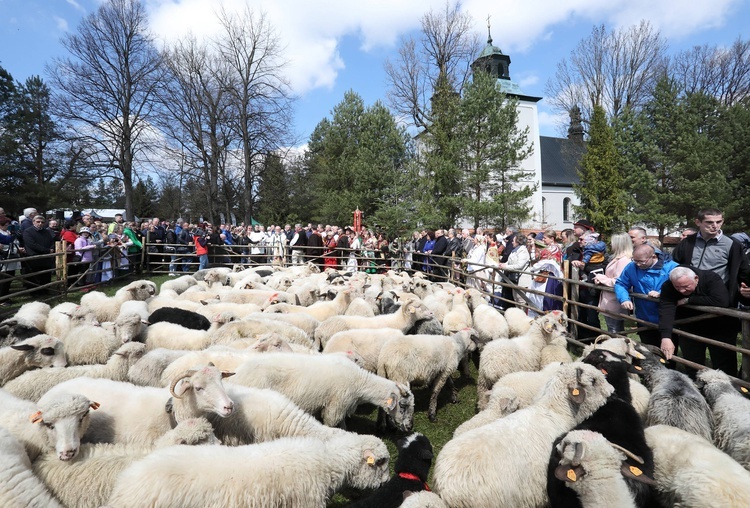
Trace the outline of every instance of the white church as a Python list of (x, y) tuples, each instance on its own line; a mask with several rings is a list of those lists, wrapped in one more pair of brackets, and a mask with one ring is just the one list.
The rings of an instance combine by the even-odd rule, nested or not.
[(532, 216), (529, 222), (517, 226), (527, 229), (541, 230), (546, 229), (560, 230), (572, 227), (574, 221), (573, 208), (579, 201), (573, 190), (573, 185), (579, 183), (577, 172), (577, 164), (584, 152), (583, 129), (579, 119), (572, 115), (571, 126), (568, 130), (568, 138), (540, 137), (537, 102), (542, 99), (524, 94), (519, 85), (511, 80), (509, 73), (511, 58), (491, 43), (493, 39), (489, 35), (487, 44), (476, 60), (472, 64), (472, 70), (483, 69), (497, 78), (497, 85), (506, 95), (518, 98), (519, 132), (528, 127), (528, 138), (533, 150), (531, 155), (521, 163), (521, 169), (534, 175), (534, 180), (528, 183), (536, 185), (537, 190), (532, 197)]

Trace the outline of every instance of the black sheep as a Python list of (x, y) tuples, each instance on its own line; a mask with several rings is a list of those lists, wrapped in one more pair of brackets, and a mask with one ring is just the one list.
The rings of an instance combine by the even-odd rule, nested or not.
[[(639, 470), (648, 478), (653, 478), (654, 470), (653, 454), (646, 442), (643, 422), (632, 405), (628, 373), (635, 371), (625, 358), (609, 351), (599, 349), (591, 352), (583, 361), (596, 367), (604, 372), (608, 382), (614, 387), (614, 392), (605, 404), (590, 417), (577, 426), (572, 430), (590, 430), (601, 434), (612, 443), (619, 445), (643, 459), (643, 464), (628, 458), (628, 463)], [(581, 508), (582, 504), (574, 491), (565, 486), (565, 482), (555, 477), (555, 470), (561, 458), (556, 453), (557, 445), (566, 435), (561, 435), (554, 443), (548, 467), (547, 490), (552, 508)], [(636, 506), (641, 507), (658, 506), (649, 485), (629, 478), (625, 478), (629, 488), (634, 497)]]
[(399, 450), (399, 455), (395, 463), (394, 469), (395, 475), (387, 482), (381, 486), (370, 496), (348, 505), (351, 508), (397, 508), (403, 503), (405, 491), (416, 492), (429, 489), (426, 482), (432, 462), (433, 454), (432, 446), (427, 437), (419, 433), (415, 433), (398, 441), (397, 446)]
[(20, 323), (13, 318), (0, 322), (0, 347), (8, 346), (20, 341), (42, 334), (44, 333), (36, 327)]
[(190, 311), (179, 308), (169, 307), (163, 307), (156, 310), (150, 315), (148, 320), (149, 324), (154, 324), (158, 322), (167, 322), (174, 323), (189, 329), (202, 330), (206, 331), (210, 329), (211, 325), (210, 321), (203, 315)]

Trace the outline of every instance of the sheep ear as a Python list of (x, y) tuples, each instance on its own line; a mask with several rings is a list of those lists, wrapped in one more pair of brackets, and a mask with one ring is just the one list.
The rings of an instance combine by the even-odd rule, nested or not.
[(397, 394), (395, 393), (391, 393), (388, 399), (385, 401), (384, 406), (388, 411), (392, 411), (396, 408), (397, 400)]
[(43, 421), (42, 412), (38, 411), (30, 415), (29, 419), (31, 423), (39, 423)]
[(221, 377), (223, 378), (227, 378), (235, 375), (235, 372), (223, 371), (221, 373)]
[(624, 461), (621, 466), (621, 472), (624, 477), (652, 486), (657, 486), (657, 482), (643, 473), (643, 472), (640, 468), (631, 465)]
[(559, 480), (565, 482), (575, 482), (585, 474), (584, 470), (581, 466), (563, 465), (558, 465), (555, 469), (555, 477)]
[(571, 388), (570, 388), (569, 392), (570, 400), (577, 405), (581, 405), (585, 400), (585, 391), (579, 386), (577, 385)]
[(549, 333), (553, 331), (554, 329), (554, 324), (555, 323), (550, 320), (545, 320), (542, 326), (543, 326), (544, 331), (548, 332)]
[(34, 349), (34, 346), (29, 344), (16, 344), (9, 346), (13, 349), (19, 351), (29, 351)]
[(366, 463), (371, 466), (374, 466), (376, 461), (375, 456), (373, 450), (369, 449), (367, 449), (363, 451), (363, 459), (364, 457)]

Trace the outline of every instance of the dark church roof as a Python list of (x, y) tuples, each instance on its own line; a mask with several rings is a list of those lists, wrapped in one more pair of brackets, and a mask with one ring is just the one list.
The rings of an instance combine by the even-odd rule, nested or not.
[(577, 166), (585, 150), (585, 146), (578, 142), (565, 138), (557, 138), (540, 136), (542, 179), (542, 186), (558, 186), (569, 187), (580, 182), (577, 172)]

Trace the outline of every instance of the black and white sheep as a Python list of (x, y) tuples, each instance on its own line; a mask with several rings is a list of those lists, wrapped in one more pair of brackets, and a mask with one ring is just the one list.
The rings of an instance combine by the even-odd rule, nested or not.
[(473, 429), (454, 438), (445, 445), (438, 455), (435, 465), (434, 478), (435, 490), (448, 505), (455, 508), (493, 508), (499, 506), (511, 506), (515, 508), (540, 508), (550, 503), (546, 491), (546, 467), (553, 441), (592, 414), (605, 403), (613, 389), (602, 373), (593, 366), (576, 362), (563, 365), (554, 377), (550, 380), (534, 405), (518, 411), (492, 423)]
[[(604, 404), (585, 420), (577, 425), (573, 430), (586, 430), (602, 434), (609, 442), (629, 450), (640, 458), (638, 463), (632, 462), (628, 465), (638, 468), (648, 478), (652, 478), (654, 470), (653, 455), (645, 440), (643, 423), (631, 402), (630, 387), (628, 373), (634, 369), (626, 362), (624, 357), (605, 350), (594, 350), (583, 361), (594, 366), (605, 374), (607, 381), (613, 386), (614, 391)], [(554, 449), (548, 465), (547, 491), (553, 508), (579, 508), (583, 506), (574, 491), (567, 488), (564, 480), (560, 480), (556, 472), (560, 458)], [(642, 507), (649, 506), (652, 501), (651, 487), (636, 477), (625, 481), (632, 495), (634, 506)], [(561, 442), (559, 438), (555, 444)]]
[(709, 369), (705, 369), (698, 372), (696, 380), (712, 411), (714, 426), (714, 442), (717, 447), (732, 457), (746, 469), (750, 470), (750, 417), (750, 401), (736, 389), (728, 375), (722, 371)]
[(399, 428), (405, 431), (411, 430), (413, 424), (414, 396), (408, 387), (368, 372), (350, 361), (337, 355), (315, 355), (270, 353), (250, 358), (238, 368), (230, 383), (260, 388), (269, 388), (279, 391), (304, 410), (313, 415), (320, 414), (323, 422), (330, 426), (343, 426), (346, 416), (352, 414), (360, 404), (371, 403), (385, 410)]
[(285, 438), (262, 444), (233, 447), (220, 446), (172, 447), (159, 450), (125, 470), (118, 479), (108, 505), (117, 508), (152, 506), (191, 508), (218, 506), (226, 508), (245, 508), (251, 506), (324, 508), (330, 496), (345, 486), (360, 489), (375, 488), (387, 480), (389, 473), (389, 455), (384, 443), (373, 436), (343, 433), (334, 439), (323, 441), (312, 438)]
[(678, 371), (666, 368), (665, 361), (660, 355), (661, 351), (656, 353), (643, 346), (638, 346), (639, 351), (645, 358), (641, 360), (634, 360), (634, 364), (642, 376), (647, 387), (651, 391), (645, 424), (649, 426), (664, 424), (673, 426), (695, 434), (712, 442), (713, 434), (713, 417), (710, 407), (692, 380), (686, 375)]
[(46, 335), (37, 335), (0, 349), (0, 386), (4, 386), (9, 381), (34, 368), (57, 367), (65, 367), (67, 363), (63, 343), (56, 338)]
[(36, 402), (52, 387), (64, 381), (78, 377), (103, 378), (119, 381), (127, 381), (128, 370), (134, 364), (145, 354), (145, 345), (135, 342), (124, 344), (116, 350), (106, 364), (100, 365), (82, 365), (56, 369), (43, 369), (31, 370), (12, 380), (3, 387), (8, 392), (20, 398)]
[(50, 305), (44, 302), (34, 301), (23, 304), (18, 310), (11, 319), (11, 320), (29, 327), (39, 329), (42, 333), (46, 333), (46, 321), (50, 311)]
[(351, 508), (399, 508), (404, 500), (404, 492), (419, 492), (425, 490), (430, 491), (427, 481), (433, 458), (433, 449), (429, 439), (419, 433), (415, 433), (401, 439), (397, 442), (398, 456), (394, 465), (394, 475), (383, 485), (378, 488), (372, 495), (348, 505)]
[(553, 451), (555, 461), (553, 469), (555, 478), (573, 492), (578, 506), (585, 508), (613, 507), (622, 508), (636, 508), (644, 506), (635, 499), (627, 481), (642, 483), (648, 488), (656, 482), (631, 462), (638, 462), (639, 457), (628, 450), (612, 443), (600, 434), (589, 430), (576, 430), (568, 433), (562, 438)]
[(24, 323), (19, 322), (12, 318), (10, 318), (0, 323), (0, 347), (6, 347), (22, 340), (43, 334), (42, 330)]

